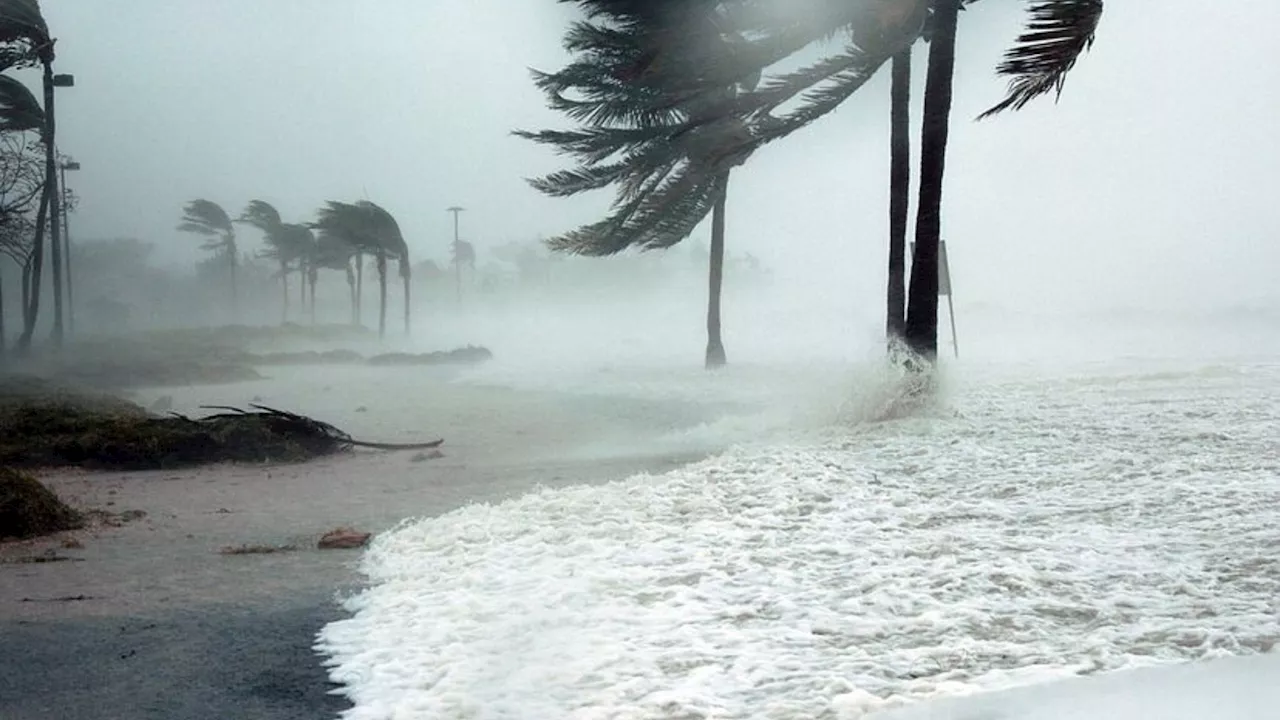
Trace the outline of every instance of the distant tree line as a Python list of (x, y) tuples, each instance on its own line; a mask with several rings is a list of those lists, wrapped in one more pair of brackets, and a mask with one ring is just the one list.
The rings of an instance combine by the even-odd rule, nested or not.
[(238, 316), (237, 269), (240, 255), (234, 225), (241, 222), (262, 232), (265, 247), (258, 255), (276, 264), (282, 295), (282, 320), (287, 322), (290, 304), (289, 276), (296, 273), (299, 278), (299, 305), (315, 315), (315, 292), (320, 270), (335, 270), (344, 272), (350, 290), (352, 323), (362, 323), (363, 271), (365, 257), (372, 259), (379, 283), (379, 337), (386, 337), (388, 262), (395, 261), (403, 286), (403, 316), (405, 334), (411, 331), (411, 262), (407, 245), (396, 220), (387, 210), (369, 200), (350, 203), (330, 201), (318, 210), (316, 220), (308, 223), (285, 223), (274, 206), (264, 200), (252, 200), (235, 220), (218, 204), (206, 199), (195, 199), (186, 204), (178, 229), (205, 237), (202, 248), (211, 253), (216, 262), (225, 268), (228, 295), (234, 318)]

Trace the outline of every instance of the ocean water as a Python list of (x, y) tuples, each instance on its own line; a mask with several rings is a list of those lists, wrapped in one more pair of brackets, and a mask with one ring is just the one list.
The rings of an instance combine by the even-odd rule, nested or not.
[(728, 450), (671, 473), (537, 492), (496, 505), (478, 503), (439, 517), (412, 519), (376, 539), (361, 563), (369, 587), (345, 602), (351, 616), (324, 628), (316, 644), (353, 705), (350, 720), (405, 718), (853, 718), (930, 699), (1131, 668), (1269, 652), (1280, 637), (1280, 389), (1280, 360), (1256, 357), (1059, 363), (975, 362), (950, 366), (934, 403), (912, 405), (896, 378), (873, 370), (825, 367), (741, 369), (737, 380), (708, 388), (705, 374), (598, 370), (595, 375), (536, 379), (495, 367), (463, 381), (492, 384), (557, 383), (568, 392), (662, 398), (695, 396), (722, 409), (718, 419), (674, 428), (667, 442), (730, 442)]

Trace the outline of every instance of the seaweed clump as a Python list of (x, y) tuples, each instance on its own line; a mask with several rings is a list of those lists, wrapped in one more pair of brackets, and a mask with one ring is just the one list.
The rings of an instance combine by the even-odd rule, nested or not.
[(54, 493), (30, 475), (10, 468), (0, 466), (0, 539), (10, 538), (25, 539), (83, 527), (84, 519), (81, 514), (61, 501)]

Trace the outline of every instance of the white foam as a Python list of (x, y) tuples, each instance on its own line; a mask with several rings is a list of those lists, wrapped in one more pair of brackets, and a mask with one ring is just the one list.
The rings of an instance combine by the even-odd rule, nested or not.
[[(351, 720), (403, 718), (849, 718), (922, 699), (1018, 685), (1069, 675), (1264, 651), (1280, 637), (1280, 438), (1280, 365), (1193, 366), (1091, 368), (1047, 378), (1019, 371), (973, 372), (947, 386), (950, 407), (884, 422), (849, 422), (775, 446), (746, 446), (668, 475), (551, 491), (412, 522), (377, 538), (362, 562), (371, 587), (347, 603), (353, 617), (327, 626), (317, 643), (353, 704)], [(895, 398), (869, 389), (852, 404), (854, 421)]]

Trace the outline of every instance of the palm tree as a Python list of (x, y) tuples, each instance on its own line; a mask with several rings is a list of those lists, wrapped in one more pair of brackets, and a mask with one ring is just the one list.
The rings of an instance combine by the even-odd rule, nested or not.
[(313, 322), (315, 315), (315, 295), (319, 269), (341, 270), (345, 272), (350, 294), (352, 319), (356, 320), (356, 279), (352, 264), (356, 251), (354, 247), (341, 238), (322, 232), (315, 241), (311, 255), (308, 260), (308, 272), (310, 280), (311, 308)]
[(408, 250), (397, 223), (392, 215), (380, 206), (369, 201), (360, 201), (354, 204), (330, 201), (319, 212), (315, 227), (321, 232), (321, 237), (344, 242), (357, 251), (357, 267), (360, 262), (359, 254), (367, 253), (374, 257), (379, 280), (379, 338), (385, 337), (387, 288), (387, 262), (391, 259), (398, 259), (400, 275), (404, 280), (404, 313), (406, 334), (410, 323), (410, 276)]
[[(23, 282), (22, 309), (23, 329), (17, 344), (18, 352), (25, 352), (30, 346), (38, 316), (44, 252), (43, 234), (48, 212), (50, 190), (47, 171), (39, 185), (40, 197), (34, 231), (33, 245), (23, 264)], [(43, 133), (46, 126), (44, 112), (32, 93), (20, 82), (7, 75), (0, 75), (0, 132), (13, 133), (32, 131)], [(25, 224), (6, 224), (10, 236), (25, 228)]]
[[(63, 340), (62, 254), (58, 213), (52, 204), (57, 203), (56, 136), (54, 104), (54, 78), (52, 67), (55, 58), (54, 45), (37, 0), (0, 0), (0, 71), (39, 65), (43, 71), (44, 110), (38, 116), (31, 112), (37, 105), (33, 98), (21, 97), (18, 101), (25, 107), (22, 112), (24, 123), (37, 119), (41, 121), (39, 128), (45, 148), (45, 186), (38, 218), (35, 241), (37, 248), (32, 260), (35, 286), (28, 306), (24, 308), (24, 330), (18, 344), (19, 351), (26, 351), (30, 345), (39, 308), (39, 287), (43, 266), (44, 223), (49, 221), (53, 272), (55, 315), (53, 333), (54, 345), (60, 347)], [(11, 96), (18, 90), (11, 85), (8, 91)]]
[(229, 286), (233, 318), (238, 319), (238, 294), (236, 280), (236, 273), (238, 261), (238, 249), (232, 220), (222, 207), (216, 203), (205, 199), (196, 199), (186, 204), (182, 221), (177, 228), (181, 231), (190, 232), (207, 238), (201, 248), (226, 258), (229, 274)]
[[(799, 0), (781, 3), (719, 2), (733, 30), (747, 40), (718, 47), (705, 43), (666, 43), (644, 58), (645, 71), (628, 95), (580, 70), (587, 100), (552, 99), (581, 114), (616, 112), (619, 106), (638, 112), (616, 99), (646, 93), (649, 100), (640, 113), (667, 121), (650, 153), (633, 151), (614, 162), (561, 178), (566, 186), (603, 187), (619, 177), (629, 180), (613, 217), (586, 230), (597, 233), (631, 234), (641, 238), (669, 228), (692, 227), (712, 209), (701, 189), (763, 145), (784, 138), (832, 111), (922, 35), (933, 35), (921, 152), (921, 182), (910, 298), (904, 332), (912, 349), (931, 362), (936, 355), (937, 255), (942, 180), (949, 118), (951, 76), (954, 71), (954, 36), (959, 10), (977, 0)], [(1023, 106), (1036, 97), (1061, 90), (1065, 76), (1092, 42), (1103, 7), (1103, 0), (1028, 0), (1030, 23), (996, 71), (1012, 80), (1006, 97), (982, 117)], [(844, 49), (789, 73), (771, 77), (728, 103), (703, 102), (703, 112), (682, 115), (681, 110), (713, 97), (727, 85), (759, 73), (809, 45), (847, 31), (851, 40)], [(640, 144), (608, 146), (595, 137), (565, 137), (578, 153), (595, 153), (599, 163)], [(655, 34), (679, 32), (688, 15), (659, 12)], [(745, 131), (715, 132), (733, 118), (745, 124)], [(579, 33), (585, 46), (609, 29)], [(628, 0), (599, 0), (598, 5), (629, 5)], [(715, 138), (712, 152), (699, 147), (699, 141)], [(905, 235), (905, 222), (897, 219), (893, 229)], [(614, 102), (598, 112), (593, 107), (608, 99)], [(783, 106), (799, 97), (798, 105), (784, 111)], [(655, 123), (640, 129), (654, 131)], [(661, 175), (653, 182), (655, 166)]]
[(278, 262), (282, 288), (282, 303), (283, 322), (287, 322), (289, 306), (288, 274), (293, 271), (292, 265), (296, 262), (301, 281), (302, 303), (305, 308), (307, 275), (306, 261), (315, 243), (311, 229), (304, 225), (284, 223), (276, 209), (270, 204), (261, 200), (252, 200), (236, 221), (250, 225), (262, 232), (266, 247), (258, 256)]
[[(745, 156), (734, 157), (714, 173), (701, 173), (699, 163), (720, 156), (722, 146), (736, 141), (746, 125), (735, 116), (701, 125), (703, 115), (727, 115), (739, 92), (754, 88), (759, 75), (724, 82), (711, 93), (683, 98), (680, 91), (649, 82), (663, 72), (661, 59), (678, 48), (707, 48), (724, 53), (742, 40), (712, 6), (683, 2), (640, 0), (578, 0), (590, 18), (571, 26), (564, 47), (578, 57), (558, 73), (534, 72), (535, 82), (546, 94), (551, 105), (584, 125), (576, 131), (516, 132), (521, 136), (553, 147), (577, 160), (579, 166), (532, 181), (533, 186), (551, 196), (566, 196), (615, 185), (617, 192), (613, 213), (607, 219), (548, 240), (552, 250), (587, 255), (612, 255), (631, 247), (668, 248), (687, 238), (709, 211), (713, 216), (708, 288), (706, 367), (715, 368), (725, 365), (720, 313), (724, 258), (725, 206), (730, 167), (745, 160)], [(685, 153), (673, 151), (673, 138), (684, 144)]]

